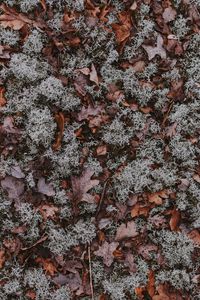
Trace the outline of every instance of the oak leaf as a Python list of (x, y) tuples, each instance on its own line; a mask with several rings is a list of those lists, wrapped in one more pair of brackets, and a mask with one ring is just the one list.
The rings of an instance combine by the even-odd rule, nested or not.
[(110, 267), (114, 259), (113, 252), (115, 251), (119, 244), (118, 242), (113, 242), (109, 244), (107, 241), (105, 241), (102, 246), (100, 246), (98, 250), (94, 252), (94, 254), (103, 258), (103, 261), (106, 266)]
[(93, 176), (94, 172), (88, 168), (89, 169), (84, 170), (84, 171), (80, 177), (72, 176), (71, 179), (73, 194), (77, 202), (84, 201), (90, 203), (94, 203), (95, 200), (93, 196), (87, 192), (89, 191), (89, 190), (99, 184), (99, 180), (94, 179), (94, 180), (90, 178)]
[(2, 181), (1, 179), (1, 184), (2, 188), (6, 190), (8, 193), (8, 197), (11, 199), (15, 199), (19, 198), (20, 195), (23, 194), (24, 190), (24, 184), (21, 180), (11, 176), (6, 176)]
[(166, 59), (166, 51), (163, 47), (163, 39), (161, 35), (158, 35), (157, 40), (157, 45), (155, 47), (147, 45), (143, 45), (143, 47), (146, 51), (148, 55), (149, 60), (151, 60), (157, 55), (159, 55), (162, 59)]
[(45, 178), (41, 177), (38, 181), (37, 188), (38, 186), (38, 192), (48, 196), (54, 196), (55, 194), (55, 192), (51, 183), (47, 183), (45, 182)]

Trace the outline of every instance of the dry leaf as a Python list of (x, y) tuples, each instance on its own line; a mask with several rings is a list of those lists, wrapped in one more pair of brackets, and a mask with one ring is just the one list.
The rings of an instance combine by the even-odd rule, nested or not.
[(131, 211), (131, 215), (133, 218), (137, 216), (144, 215), (144, 216), (148, 216), (148, 215), (150, 208), (150, 207), (140, 205), (140, 203), (136, 203), (132, 209)]
[(151, 296), (149, 297), (153, 297), (155, 294), (155, 276), (153, 271), (151, 270), (150, 269), (148, 276), (148, 281), (147, 288), (148, 294)]
[(166, 7), (163, 13), (163, 18), (166, 23), (170, 22), (171, 21), (175, 20), (176, 14), (176, 10), (171, 7), (168, 7), (167, 9)]
[(58, 211), (59, 210), (56, 206), (50, 205), (44, 205), (46, 204), (39, 206), (39, 208), (38, 208), (40, 212), (44, 219), (45, 220), (49, 219), (47, 218), (54, 219), (55, 215)]
[(20, 179), (25, 178), (25, 175), (22, 171), (19, 165), (15, 165), (11, 167), (11, 175), (16, 178)]
[(150, 194), (147, 195), (149, 202), (154, 203), (158, 205), (162, 204), (163, 202), (163, 197), (164, 199), (168, 198), (168, 191), (166, 190), (163, 190)]
[(200, 183), (200, 176), (197, 174), (195, 174), (194, 173), (193, 178), (196, 182)]
[(114, 259), (113, 252), (115, 251), (119, 244), (118, 242), (113, 242), (109, 244), (107, 241), (105, 241), (102, 246), (100, 246), (98, 250), (94, 252), (94, 254), (103, 258), (103, 261), (106, 266), (110, 267)]
[(8, 193), (8, 197), (11, 199), (15, 199), (19, 198), (19, 196), (23, 194), (24, 190), (24, 184), (21, 180), (11, 176), (6, 176), (1, 182), (1, 184), (2, 188), (6, 190)]
[(131, 20), (131, 16), (126, 13), (122, 13), (118, 15), (121, 22), (121, 24), (112, 24), (112, 27), (115, 32), (116, 37), (117, 41), (119, 44), (125, 41), (130, 35), (131, 25), (132, 27)]
[(57, 271), (56, 267), (54, 265), (51, 261), (50, 259), (45, 259), (41, 257), (37, 257), (39, 258), (36, 258), (36, 262), (42, 264), (43, 267), (46, 272), (52, 276), (54, 276), (54, 275)]
[(90, 77), (90, 81), (97, 83), (95, 84), (98, 85), (99, 85), (99, 81), (96, 69), (95, 68), (94, 64), (92, 64), (91, 67)]
[(55, 194), (55, 190), (54, 192), (53, 185), (51, 183), (47, 183), (45, 182), (45, 178), (41, 177), (38, 181), (37, 188), (38, 186), (38, 192), (48, 196), (54, 196)]
[(5, 251), (6, 250), (2, 249), (0, 251), (0, 269), (2, 269), (5, 261)]
[(117, 241), (121, 240), (125, 238), (130, 238), (134, 237), (138, 235), (138, 232), (136, 230), (136, 226), (134, 221), (131, 221), (126, 224), (122, 224), (118, 227), (115, 239)]
[(96, 116), (100, 114), (100, 113), (104, 111), (102, 105), (97, 106), (95, 107), (91, 105), (89, 105), (86, 109), (84, 106), (82, 107), (80, 112), (78, 114), (78, 121), (81, 121), (87, 119), (91, 116)]
[(199, 245), (200, 245), (200, 232), (199, 234), (198, 230), (195, 229), (193, 230), (188, 234), (189, 238), (193, 240), (193, 242)]
[(10, 16), (12, 15), (2, 14), (4, 15), (0, 15), (0, 22), (1, 26), (5, 28), (9, 27), (13, 29), (14, 30), (20, 30), (26, 23), (21, 20), (15, 19), (17, 18)]
[(93, 196), (87, 193), (90, 189), (99, 184), (99, 180), (91, 180), (91, 178), (94, 173), (95, 172), (89, 169), (87, 169), (82, 173), (83, 174), (79, 177), (72, 176), (71, 178), (72, 188), (74, 196), (74, 197), (78, 202), (83, 201), (89, 202), (90, 203), (95, 201), (93, 200), (95, 200)]
[(36, 298), (36, 293), (32, 290), (28, 290), (26, 293), (26, 297), (30, 298), (31, 300), (35, 300)]
[(55, 117), (57, 124), (58, 130), (59, 130), (56, 137), (56, 140), (52, 147), (53, 147), (54, 150), (56, 150), (60, 149), (61, 145), (61, 143), (64, 131), (64, 125), (65, 121), (64, 114), (61, 112), (59, 112), (59, 113), (55, 115)]
[(157, 38), (157, 43), (156, 47), (149, 46), (147, 45), (143, 45), (143, 47), (146, 51), (148, 55), (149, 60), (151, 60), (157, 55), (159, 55), (162, 59), (166, 59), (166, 51), (163, 47), (163, 39), (161, 35), (159, 34)]
[(98, 146), (96, 150), (98, 156), (105, 155), (107, 152), (107, 145), (100, 145), (102, 146)]
[(138, 2), (134, 1), (130, 8), (130, 10), (135, 11), (137, 8), (137, 3)]
[(4, 106), (6, 104), (6, 100), (4, 96), (5, 90), (5, 88), (4, 87), (0, 87), (0, 107)]
[(173, 231), (177, 230), (178, 225), (180, 221), (181, 215), (179, 210), (174, 209), (172, 212), (172, 213), (169, 224), (170, 225), (170, 229)]

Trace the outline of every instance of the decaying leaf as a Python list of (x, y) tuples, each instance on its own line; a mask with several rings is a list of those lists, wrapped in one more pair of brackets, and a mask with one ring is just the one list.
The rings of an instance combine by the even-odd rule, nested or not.
[(16, 178), (21, 179), (25, 177), (25, 175), (22, 171), (19, 165), (15, 165), (11, 167), (11, 175)]
[(163, 39), (161, 35), (158, 35), (157, 40), (157, 45), (154, 47), (146, 45), (143, 45), (143, 47), (146, 51), (148, 55), (149, 60), (151, 60), (157, 55), (159, 55), (162, 59), (166, 59), (166, 51), (163, 47)]
[(163, 13), (163, 18), (166, 23), (170, 22), (171, 21), (175, 20), (176, 14), (177, 14), (175, 8), (174, 10), (171, 6), (166, 8), (165, 9)]
[(1, 179), (1, 184), (2, 188), (6, 190), (8, 193), (8, 197), (11, 199), (15, 199), (19, 198), (19, 196), (23, 194), (24, 190), (24, 184), (21, 180), (11, 176), (6, 176), (2, 181)]
[(48, 204), (49, 205), (45, 204), (40, 206), (38, 207), (40, 208), (38, 208), (40, 212), (44, 219), (45, 220), (49, 219), (47, 218), (54, 219), (55, 215), (58, 211), (59, 209), (55, 206)]
[(188, 234), (189, 238), (193, 240), (193, 242), (199, 245), (200, 245), (200, 234), (198, 230), (196, 229), (193, 230)]
[(91, 67), (90, 77), (90, 81), (97, 83), (95, 84), (98, 85), (99, 85), (99, 81), (96, 69), (95, 68), (94, 64), (92, 64)]
[(72, 187), (74, 198), (76, 198), (77, 202), (84, 201), (90, 203), (94, 203), (94, 197), (88, 193), (89, 190), (99, 184), (99, 180), (94, 179), (91, 179), (94, 173), (95, 172), (89, 169), (84, 170), (84, 171), (80, 177), (78, 177), (72, 176), (71, 179)]
[(137, 229), (136, 231), (136, 226), (134, 221), (129, 221), (131, 222), (127, 222), (127, 224), (122, 224), (118, 227), (115, 239), (117, 241), (127, 238), (131, 238), (137, 236), (138, 234)]
[(64, 127), (65, 121), (64, 114), (61, 112), (60, 112), (56, 114), (55, 117), (57, 123), (58, 131), (56, 138), (56, 140), (52, 147), (53, 147), (54, 150), (57, 150), (61, 147), (61, 143), (64, 131)]
[(115, 251), (119, 244), (118, 242), (113, 242), (109, 244), (107, 241), (105, 241), (102, 246), (100, 246), (98, 250), (94, 252), (94, 254), (103, 258), (103, 261), (106, 266), (110, 267), (114, 259), (113, 252)]
[(81, 110), (78, 114), (78, 121), (83, 121), (81, 120), (87, 119), (91, 116), (96, 116), (100, 114), (104, 111), (102, 105), (97, 106), (93, 107), (94, 106), (90, 105), (86, 108), (83, 106)]
[(38, 181), (37, 188), (38, 186), (38, 192), (48, 196), (54, 196), (55, 194), (55, 192), (52, 184), (51, 183), (47, 183), (45, 182), (45, 178), (41, 177)]

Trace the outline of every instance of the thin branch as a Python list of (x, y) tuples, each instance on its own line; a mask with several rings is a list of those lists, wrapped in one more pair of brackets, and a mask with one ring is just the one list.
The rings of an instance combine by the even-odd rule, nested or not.
[(94, 300), (94, 291), (93, 287), (92, 272), (91, 261), (91, 257), (90, 244), (88, 244), (88, 251), (89, 265), (90, 282), (91, 295), (91, 299)]
[(109, 178), (105, 181), (103, 188), (103, 191), (102, 191), (100, 200), (97, 208), (95, 216), (97, 217), (101, 209), (105, 194), (106, 188)]

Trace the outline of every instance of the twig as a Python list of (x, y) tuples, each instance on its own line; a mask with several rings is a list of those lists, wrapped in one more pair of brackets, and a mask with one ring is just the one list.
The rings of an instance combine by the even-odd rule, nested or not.
[(32, 245), (28, 247), (21, 248), (22, 251), (25, 251), (30, 249), (36, 246), (44, 241), (48, 238), (48, 235), (43, 235), (41, 238)]
[(100, 200), (97, 208), (95, 216), (97, 217), (101, 209), (104, 198), (105, 193), (107, 184), (109, 179), (109, 177), (105, 182), (103, 187), (103, 191), (102, 191)]
[(94, 295), (93, 284), (92, 275), (91, 260), (90, 243), (89, 245), (88, 243), (88, 252), (89, 266), (90, 281), (91, 296), (91, 299), (94, 300)]

